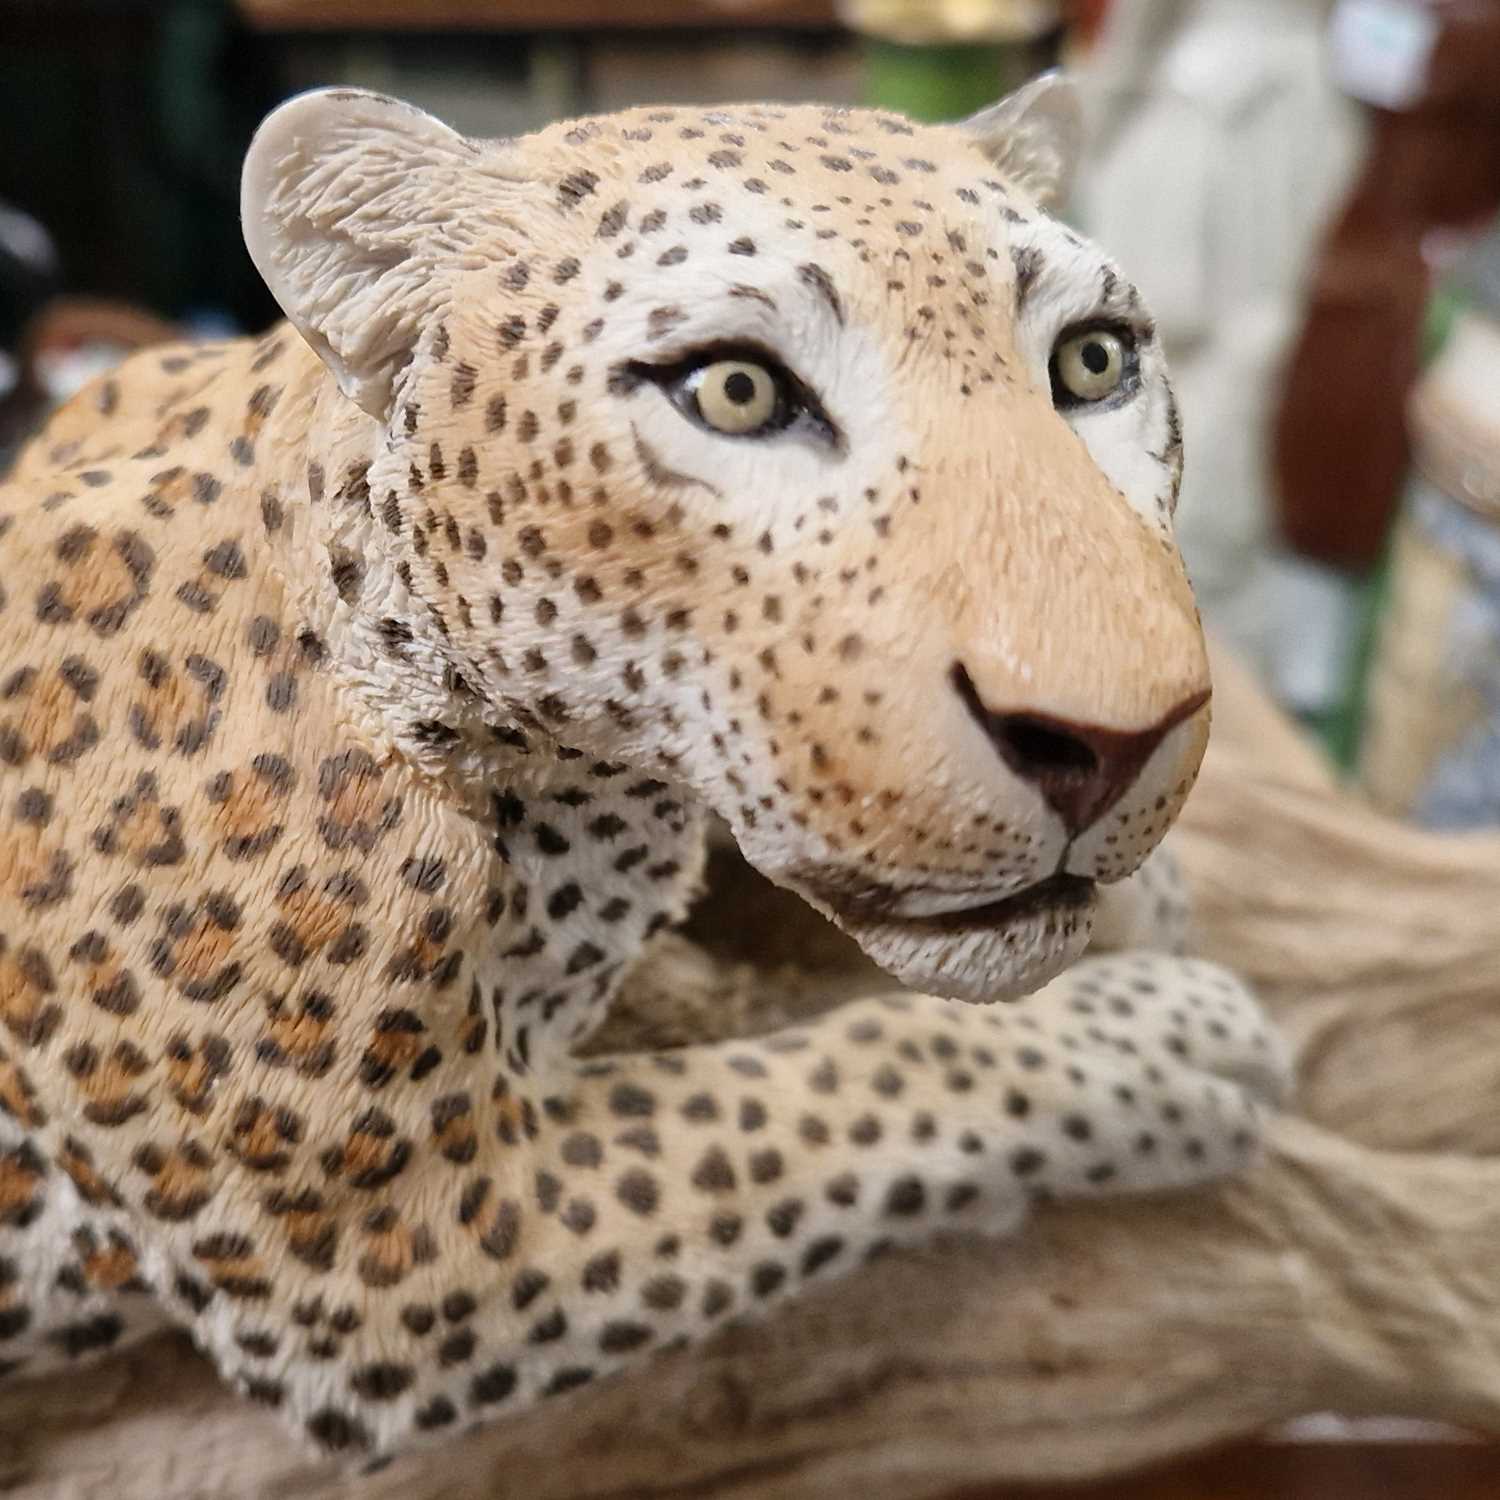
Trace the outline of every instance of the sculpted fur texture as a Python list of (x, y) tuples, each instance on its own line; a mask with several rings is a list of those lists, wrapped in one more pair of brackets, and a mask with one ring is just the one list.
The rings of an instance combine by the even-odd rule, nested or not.
[[(471, 142), (396, 101), (339, 91), (294, 99), (264, 125), (245, 166), (245, 240), (290, 321), (257, 340), (147, 352), (81, 394), (21, 457), (0, 506), (0, 1372), (18, 1379), (169, 1321), (188, 1327), (225, 1376), (329, 1449), (364, 1460), (580, 1385), (933, 1233), (1013, 1231), (1035, 1199), (1187, 1186), (1241, 1167), (1283, 1066), (1249, 999), (1230, 976), (1163, 954), (1082, 961), (1098, 885), (1131, 876), (1157, 845), (1191, 787), (1208, 729), (1206, 654), (1170, 527), (1181, 462), (1176, 413), (1149, 320), (1128, 280), (1042, 208), (1067, 169), (1072, 123), (1067, 85), (1045, 80), (963, 128), (812, 108), (643, 109), (504, 143)], [(702, 809), (722, 815), (750, 861), (840, 922), (908, 990), (840, 1009), (798, 1031), (653, 1055), (574, 1059), (644, 944), (683, 914), (700, 873)], [(1153, 895), (1137, 885), (1133, 937), (1160, 930)], [(957, 1004), (1046, 988), (1016, 1009)]]

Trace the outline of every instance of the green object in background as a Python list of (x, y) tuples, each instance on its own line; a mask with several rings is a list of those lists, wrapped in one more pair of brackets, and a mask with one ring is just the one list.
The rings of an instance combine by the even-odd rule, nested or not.
[(871, 105), (895, 111), (921, 121), (934, 122), (964, 117), (996, 101), (1038, 70), (1037, 49), (1030, 44), (908, 45), (868, 37), (865, 42), (866, 98)]
[(1389, 544), (1373, 572), (1358, 582), (1353, 603), (1354, 621), (1347, 679), (1342, 699), (1314, 725), (1330, 757), (1343, 773), (1352, 774), (1357, 768), (1366, 714), (1369, 677), (1389, 590), (1390, 576), (1389, 549)]
[(1422, 332), (1421, 357), (1424, 368), (1432, 362), (1444, 347), (1458, 317), (1469, 305), (1469, 299), (1456, 286), (1440, 285), (1432, 295), (1427, 309)]
[[(1355, 608), (1354, 644), (1350, 654), (1349, 671), (1343, 698), (1316, 727), (1331, 757), (1344, 773), (1353, 773), (1357, 768), (1366, 717), (1369, 679), (1390, 587), (1389, 537), (1382, 559), (1358, 587)], [(1422, 331), (1422, 364), (1425, 369), (1441, 352), (1456, 322), (1471, 301), (1456, 284), (1440, 284), (1430, 297)]]

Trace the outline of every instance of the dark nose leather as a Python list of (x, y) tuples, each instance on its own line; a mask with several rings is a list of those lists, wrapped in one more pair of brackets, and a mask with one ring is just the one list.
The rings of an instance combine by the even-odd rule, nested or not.
[(1142, 731), (1118, 731), (1030, 712), (995, 711), (982, 702), (970, 676), (960, 662), (953, 667), (953, 683), (968, 710), (1014, 775), (1034, 786), (1073, 837), (1090, 827), (1124, 795), (1167, 734), (1202, 708), (1211, 695), (1206, 691), (1180, 704), (1156, 724)]

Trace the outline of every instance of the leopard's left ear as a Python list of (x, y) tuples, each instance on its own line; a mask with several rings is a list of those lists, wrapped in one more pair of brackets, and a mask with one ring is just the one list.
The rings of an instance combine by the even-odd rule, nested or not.
[(414, 351), (418, 336), (447, 293), (446, 273), (463, 252), (477, 214), (473, 181), (481, 149), (416, 107), (373, 93), (348, 89), (320, 89), (291, 98), (264, 120), (249, 148), (242, 174), (241, 206), (244, 237), (249, 253), (286, 315), (329, 367), (346, 396), (382, 421), (391, 413), (393, 382)]
[(999, 174), (1033, 196), (1043, 208), (1053, 209), (1067, 200), (1081, 156), (1083, 143), (1083, 118), (1076, 84), (1068, 75), (1057, 71), (1042, 74), (1003, 100), (964, 121), (961, 128), (974, 137)]

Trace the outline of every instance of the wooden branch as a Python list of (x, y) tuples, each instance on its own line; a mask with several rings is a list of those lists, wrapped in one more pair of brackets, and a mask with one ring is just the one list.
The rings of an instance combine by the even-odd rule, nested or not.
[(1215, 660), (1217, 727), (1202, 778), (1175, 837), (1194, 895), (1197, 949), (1251, 980), (1298, 1050), (1298, 1110), (1351, 1138), (1396, 1150), (1500, 1152), (1500, 836), (1429, 834), (1380, 815), (1334, 785), (1330, 774), (1234, 663)]
[[(1500, 838), (1433, 837), (1379, 819), (1347, 794), (1232, 668), (1220, 667), (1218, 737), (1178, 842), (1198, 899), (1200, 947), (1251, 975), (1301, 1049), (1301, 1112), (1275, 1122), (1264, 1160), (1249, 1176), (1216, 1192), (1045, 1211), (1012, 1243), (956, 1242), (920, 1255), (895, 1256), (775, 1317), (459, 1441), (439, 1455), (407, 1460), (356, 1484), (310, 1462), (268, 1415), (232, 1397), (182, 1343), (159, 1342), (67, 1382), (24, 1387), (0, 1407), (0, 1487), (20, 1496), (281, 1496), (424, 1500), (480, 1494), (502, 1500), (810, 1500), (857, 1486), (862, 1500), (908, 1500), (976, 1482), (1106, 1475), (1251, 1432), (1306, 1410), (1425, 1415), (1500, 1433)], [(633, 983), (607, 1045), (653, 1045), (780, 1024), (871, 980), (829, 936), (780, 907), (756, 907), (755, 929), (780, 932), (779, 952), (813, 954), (816, 969), (726, 964), (681, 939), (668, 942)], [(771, 903), (773, 895), (741, 886), (732, 899)]]
[[(499, 1500), (663, 1500), (755, 1496), (813, 1500), (855, 1485), (866, 1500), (901, 1500), (980, 1480), (1058, 1478), (1114, 1472), (1247, 1432), (1308, 1409), (1423, 1414), (1500, 1430), (1500, 1163), (1384, 1155), (1288, 1118), (1277, 1128), (1266, 1162), (1249, 1180), (1214, 1195), (1048, 1212), (1011, 1245), (956, 1244), (924, 1255), (895, 1257), (766, 1325), (729, 1332), (704, 1350), (666, 1357), (639, 1374), (462, 1440), (440, 1457), (402, 1460), (358, 1489), (369, 1500), (485, 1494)], [(349, 1491), (285, 1438), (272, 1418), (234, 1400), (188, 1352), (156, 1343), (64, 1387), (39, 1386), (7, 1416), (0, 1444), (18, 1494), (335, 1496)]]

